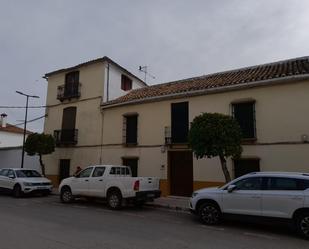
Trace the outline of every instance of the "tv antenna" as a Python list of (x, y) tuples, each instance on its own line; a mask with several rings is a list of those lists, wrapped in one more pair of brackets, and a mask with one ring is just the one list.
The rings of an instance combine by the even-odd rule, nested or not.
[(147, 76), (148, 76), (152, 78), (153, 79), (155, 79), (155, 76), (151, 75), (153, 74), (148, 73), (147, 69), (149, 68), (146, 66), (139, 66), (139, 71), (144, 73), (144, 81), (146, 84)]

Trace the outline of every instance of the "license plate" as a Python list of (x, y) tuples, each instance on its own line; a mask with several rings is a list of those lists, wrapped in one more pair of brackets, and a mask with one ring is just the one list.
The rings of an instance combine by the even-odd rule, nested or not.
[(155, 195), (151, 193), (147, 194), (147, 197), (154, 197)]
[(37, 187), (37, 189), (48, 189), (45, 187)]

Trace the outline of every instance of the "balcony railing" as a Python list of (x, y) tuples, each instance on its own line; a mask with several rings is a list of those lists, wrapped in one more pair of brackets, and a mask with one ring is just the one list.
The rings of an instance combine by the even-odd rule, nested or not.
[(66, 100), (64, 99), (79, 98), (81, 94), (80, 95), (81, 84), (79, 83), (73, 83), (75, 84), (71, 84), (69, 87), (65, 85), (58, 86), (57, 93), (57, 99), (61, 101)]
[(78, 140), (78, 130), (76, 129), (65, 129), (61, 130), (56, 130), (54, 131), (54, 135), (55, 141), (57, 146), (62, 145), (73, 145), (77, 144)]

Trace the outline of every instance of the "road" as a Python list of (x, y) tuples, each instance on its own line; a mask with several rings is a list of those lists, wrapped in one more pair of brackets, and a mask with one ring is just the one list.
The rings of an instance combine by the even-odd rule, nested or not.
[(296, 249), (309, 248), (309, 242), (298, 238), (290, 228), (279, 225), (260, 225), (245, 223), (240, 224), (232, 221), (228, 221), (217, 227), (208, 227), (200, 224), (197, 219), (186, 213), (145, 207), (140, 209), (131, 207), (118, 211), (111, 211), (102, 203), (96, 202), (90, 203), (79, 201), (73, 204), (63, 204), (59, 202), (58, 196), (38, 197), (15, 199), (9, 196), (0, 195), (0, 249), (95, 249), (124, 248), (131, 249), (138, 248), (142, 249), (163, 248), (173, 249), (192, 248), (197, 249), (201, 248), (206, 249), (261, 249), (287, 249), (291, 248)]

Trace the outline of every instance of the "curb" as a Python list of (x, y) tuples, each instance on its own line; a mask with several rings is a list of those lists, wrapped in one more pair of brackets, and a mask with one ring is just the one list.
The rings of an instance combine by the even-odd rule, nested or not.
[(157, 208), (167, 209), (176, 211), (189, 212), (190, 212), (190, 209), (188, 208), (181, 207), (169, 205), (167, 203), (166, 205), (162, 204), (150, 203), (145, 203), (145, 206)]

